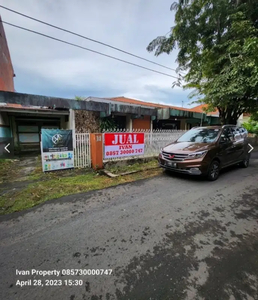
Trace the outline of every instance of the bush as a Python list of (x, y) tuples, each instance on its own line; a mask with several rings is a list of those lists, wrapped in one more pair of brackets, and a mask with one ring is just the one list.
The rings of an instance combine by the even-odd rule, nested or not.
[(258, 135), (258, 122), (254, 121), (250, 119), (248, 122), (244, 123), (243, 122), (243, 126), (246, 130), (247, 129), (248, 132), (253, 134)]

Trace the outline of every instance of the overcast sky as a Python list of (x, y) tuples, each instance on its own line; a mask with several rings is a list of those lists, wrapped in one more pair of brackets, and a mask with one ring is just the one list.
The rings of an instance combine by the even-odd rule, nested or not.
[[(15, 74), (15, 88), (17, 92), (69, 98), (77, 96), (113, 97), (122, 96), (153, 102), (164, 103), (180, 106), (189, 107), (191, 101), (188, 97), (189, 91), (184, 91), (180, 88), (172, 89), (174, 79), (129, 65), (80, 49), (51, 40), (37, 35), (4, 25)], [(177, 65), (175, 61), (177, 55), (176, 51), (170, 55), (164, 54), (156, 58), (153, 53), (148, 53), (146, 48), (150, 41), (160, 35), (165, 35), (173, 25), (174, 19), (174, 13), (170, 11), (170, 5), (175, 0), (132, 0), (128, 1), (118, 0), (96, 0), (92, 1), (86, 0), (21, 0), (1, 0), (1, 4), (12, 9), (39, 19), (111, 45), (175, 69)], [(151, 64), (100, 45), (63, 32), (17, 15), (0, 8), (0, 13), (4, 21), (28, 28), (89, 48), (150, 68), (166, 73), (177, 76), (175, 72)]]

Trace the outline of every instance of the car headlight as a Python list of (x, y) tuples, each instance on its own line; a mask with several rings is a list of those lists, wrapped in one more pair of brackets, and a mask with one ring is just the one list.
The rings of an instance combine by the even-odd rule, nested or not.
[(189, 154), (186, 159), (197, 159), (202, 157), (205, 156), (206, 152), (207, 154), (207, 150), (203, 151), (202, 151)]

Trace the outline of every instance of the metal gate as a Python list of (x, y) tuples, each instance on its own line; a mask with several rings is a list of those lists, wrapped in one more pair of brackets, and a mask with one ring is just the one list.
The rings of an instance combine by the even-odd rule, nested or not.
[(91, 162), (90, 143), (90, 137), (89, 133), (75, 133), (75, 139), (74, 158), (74, 167), (77, 168), (91, 167)]

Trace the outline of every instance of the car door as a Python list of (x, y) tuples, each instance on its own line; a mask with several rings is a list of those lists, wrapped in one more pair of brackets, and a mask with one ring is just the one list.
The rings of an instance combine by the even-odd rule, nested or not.
[(221, 163), (221, 167), (224, 167), (233, 163), (235, 159), (235, 148), (233, 142), (233, 133), (231, 128), (229, 127), (225, 127), (222, 131), (222, 133), (220, 137), (219, 146), (219, 156)]
[(234, 153), (234, 161), (237, 162), (243, 160), (244, 154), (244, 144), (245, 138), (244, 140), (244, 135), (242, 135), (239, 127), (235, 126), (236, 127), (232, 127), (233, 137)]

